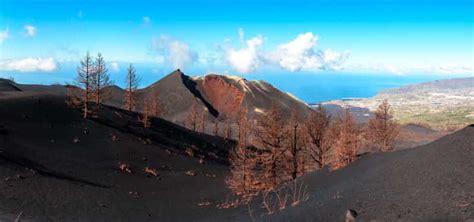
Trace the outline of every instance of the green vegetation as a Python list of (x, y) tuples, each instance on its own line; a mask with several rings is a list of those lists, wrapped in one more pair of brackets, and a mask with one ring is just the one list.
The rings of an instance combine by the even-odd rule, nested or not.
[(404, 124), (411, 123), (415, 123), (431, 127), (431, 128), (445, 130), (458, 129), (470, 124), (474, 124), (474, 116), (472, 114), (474, 107), (470, 106), (463, 107), (457, 107), (450, 110), (445, 110), (433, 112), (430, 112), (429, 109), (418, 109), (416, 113), (411, 109), (406, 109), (403, 111), (399, 110), (395, 110), (394, 116), (398, 119), (400, 123)]

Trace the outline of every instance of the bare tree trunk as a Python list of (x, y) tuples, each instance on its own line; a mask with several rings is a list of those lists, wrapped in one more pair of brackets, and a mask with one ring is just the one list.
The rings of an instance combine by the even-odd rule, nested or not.
[(89, 82), (90, 84), (89, 76), (90, 74), (88, 68), (87, 70), (86, 77), (86, 81), (84, 93), (85, 93), (84, 98), (84, 108), (83, 117), (85, 120), (88, 116), (88, 110), (89, 92), (89, 87), (90, 89)]

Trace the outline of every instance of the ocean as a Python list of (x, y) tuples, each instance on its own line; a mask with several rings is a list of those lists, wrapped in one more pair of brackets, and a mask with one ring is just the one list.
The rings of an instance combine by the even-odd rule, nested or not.
[(400, 86), (425, 82), (443, 79), (453, 78), (453, 76), (447, 75), (406, 75), (402, 76), (387, 74), (379, 74), (381, 75), (370, 74), (327, 73), (310, 74), (292, 73), (291, 74), (265, 75), (252, 75), (247, 79), (260, 79), (269, 82), (282, 91), (289, 92), (308, 103), (317, 103), (332, 100), (348, 98), (367, 98), (372, 97), (384, 89), (400, 87)]
[[(293, 73), (271, 72), (261, 72), (257, 74), (238, 75), (249, 80), (263, 80), (268, 82), (283, 91), (288, 92), (308, 103), (317, 103), (331, 100), (349, 98), (366, 98), (374, 96), (379, 92), (385, 89), (411, 84), (443, 79), (454, 78), (460, 76), (446, 75), (430, 75), (426, 74), (414, 75), (372, 74), (359, 74), (336, 72), (307, 73), (297, 72)], [(76, 63), (71, 64), (63, 64), (59, 70), (49, 73), (0, 73), (0, 77), (6, 78), (13, 77), (18, 83), (35, 84), (59, 84), (72, 83), (76, 75)], [(151, 66), (146, 66), (137, 64), (137, 73), (142, 80), (141, 87), (144, 87), (160, 79), (173, 70), (156, 70)], [(110, 77), (118, 86), (123, 86), (126, 73), (125, 67), (117, 71), (110, 71)], [(201, 74), (207, 72), (201, 71), (185, 73), (189, 75)]]

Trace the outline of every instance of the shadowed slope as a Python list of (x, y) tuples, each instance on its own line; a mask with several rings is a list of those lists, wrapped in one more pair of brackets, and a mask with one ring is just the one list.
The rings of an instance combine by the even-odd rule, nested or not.
[[(152, 129), (143, 129), (139, 123), (137, 114), (105, 106), (96, 120), (81, 120), (79, 111), (66, 106), (64, 96), (58, 96), (38, 94), (34, 97), (24, 96), (0, 99), (0, 166), (0, 220), (15, 220), (7, 215), (16, 215), (23, 210), (22, 220), (46, 221), (95, 220), (107, 220), (144, 221), (149, 220), (170, 221), (179, 218), (186, 220), (206, 220), (212, 213), (204, 211), (197, 204), (210, 198), (212, 202), (220, 201), (219, 197), (226, 194), (223, 178), (227, 171), (225, 163), (228, 149), (234, 146), (233, 142), (216, 137), (195, 133), (164, 120), (158, 119), (153, 120)], [(146, 166), (157, 170), (159, 177), (149, 176), (143, 171)], [(120, 172), (119, 163), (129, 164), (132, 174)]]

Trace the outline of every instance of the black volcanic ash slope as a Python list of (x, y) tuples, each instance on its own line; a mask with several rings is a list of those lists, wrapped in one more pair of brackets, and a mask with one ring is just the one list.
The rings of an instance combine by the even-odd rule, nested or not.
[[(81, 120), (79, 111), (65, 106), (65, 97), (37, 91), (28, 93), (10, 91), (7, 97), (0, 97), (0, 220), (12, 221), (22, 212), (20, 221), (250, 221), (247, 206), (231, 209), (217, 209), (216, 205), (228, 197), (229, 192), (225, 187), (224, 180), (228, 173), (228, 167), (224, 161), (227, 151), (233, 144), (220, 138), (191, 132), (164, 120), (154, 120), (152, 129), (145, 130), (139, 125), (136, 114), (105, 106), (98, 120)], [(347, 209), (354, 209), (360, 213), (360, 221), (465, 221), (474, 218), (474, 126), (470, 126), (426, 145), (408, 150), (365, 155), (345, 168), (334, 172), (323, 170), (306, 175), (301, 179), (308, 187), (310, 199), (296, 207), (288, 206), (285, 210), (268, 216), (259, 205), (260, 197), (254, 202), (253, 215), (257, 221), (342, 221)], [(120, 162), (129, 164), (134, 174), (121, 173), (118, 168)], [(146, 167), (156, 168), (160, 177), (149, 177), (142, 171)], [(182, 155), (189, 147), (197, 157)], [(205, 165), (200, 163), (200, 155), (204, 156)]]
[(310, 200), (297, 208), (293, 208), (275, 216), (278, 221), (292, 220), (296, 218), (300, 221), (343, 221), (346, 209), (354, 209), (359, 212), (361, 221), (463, 221), (474, 218), (474, 124), (452, 134), (444, 137), (427, 145), (411, 149), (388, 153), (372, 154), (365, 156), (343, 169), (332, 172), (323, 171), (308, 175), (303, 179), (307, 185), (311, 196)]
[[(202, 220), (212, 214), (198, 207), (198, 202), (209, 201), (215, 202), (227, 193), (223, 184), (224, 176), (227, 172), (226, 159), (227, 151), (233, 146), (232, 142), (216, 137), (195, 133), (164, 120), (154, 120), (152, 129), (145, 130), (139, 125), (137, 115), (113, 108), (105, 107), (98, 120), (81, 120), (79, 111), (66, 106), (64, 96), (45, 95), (39, 94), (33, 97), (20, 95), (15, 98), (0, 98), (0, 220), (12, 220), (22, 211), (22, 220), (45, 221), (69, 221), (73, 220), (88, 221), (106, 220), (143, 221), (150, 220), (169, 221), (179, 218), (186, 220)], [(148, 178), (144, 171), (145, 167), (155, 168), (161, 176)], [(128, 163), (134, 174), (119, 172), (119, 162)], [(192, 150), (194, 157), (184, 155), (186, 149)], [(180, 211), (181, 207), (188, 211)], [(204, 161), (200, 163), (201, 156)]]

